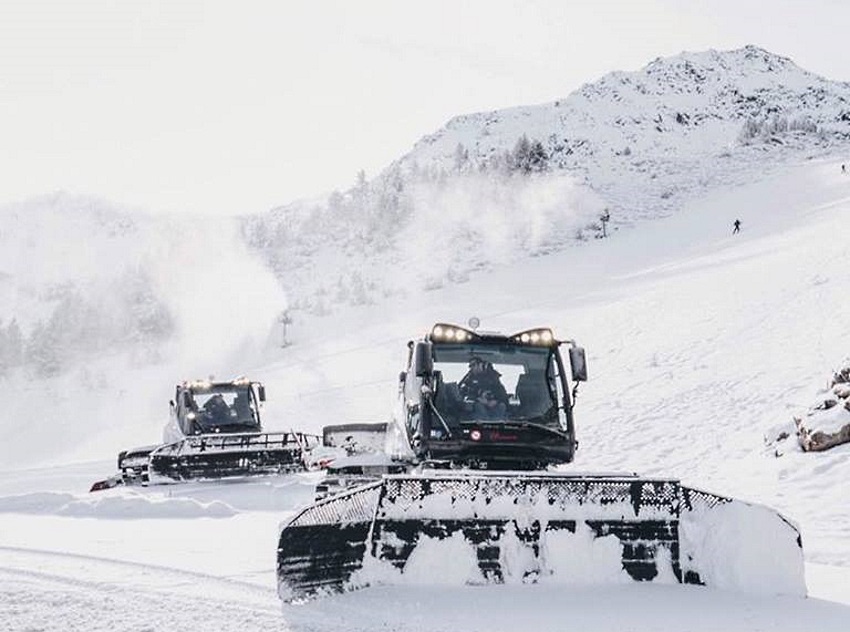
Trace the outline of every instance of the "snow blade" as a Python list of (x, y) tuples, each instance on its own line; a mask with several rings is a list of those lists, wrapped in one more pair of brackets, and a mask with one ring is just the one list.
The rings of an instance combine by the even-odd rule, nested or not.
[[(548, 581), (572, 583), (638, 581), (662, 581), (713, 585), (733, 589), (742, 577), (769, 590), (806, 594), (802, 574), (802, 552), (797, 529), (773, 511), (680, 486), (679, 481), (631, 477), (509, 473), (451, 473), (429, 472), (427, 476), (399, 475), (320, 501), (301, 511), (280, 530), (277, 571), (279, 595), (286, 601), (297, 601), (326, 592), (337, 592), (380, 583), (442, 582), (474, 584)], [(730, 543), (742, 524), (754, 523), (752, 538), (758, 539), (767, 521), (771, 525), (770, 547), (753, 555), (745, 542)], [(745, 568), (730, 568), (726, 555), (739, 555)], [(731, 524), (721, 539), (711, 536)], [(733, 511), (717, 511), (729, 505)]]
[(305, 451), (318, 444), (318, 437), (294, 432), (268, 432), (270, 433), (214, 434), (191, 436), (174, 443), (161, 446), (150, 453), (147, 475), (151, 478), (161, 477), (177, 481), (208, 478), (218, 478), (299, 471), (304, 469), (302, 457)]
[(90, 492), (101, 491), (115, 487), (124, 483), (120, 473), (103, 480), (97, 481), (90, 486)]

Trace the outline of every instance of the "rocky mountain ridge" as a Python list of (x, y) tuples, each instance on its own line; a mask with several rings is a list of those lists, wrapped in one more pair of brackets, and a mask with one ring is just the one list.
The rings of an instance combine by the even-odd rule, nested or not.
[[(631, 218), (669, 211), (677, 205), (677, 194), (693, 185), (710, 185), (734, 177), (739, 163), (763, 157), (764, 165), (828, 152), (850, 140), (850, 83), (831, 81), (800, 68), (789, 59), (750, 45), (738, 50), (689, 53), (654, 60), (637, 72), (613, 72), (552, 103), (458, 116), (448, 122), (444, 128), (423, 138), (398, 164), (405, 167), (451, 169), (461, 145), (473, 164), (480, 168), (512, 150), (522, 135), (542, 142), (552, 168), (571, 172), (603, 195), (611, 205)], [(637, 208), (629, 190), (642, 181), (647, 189)]]

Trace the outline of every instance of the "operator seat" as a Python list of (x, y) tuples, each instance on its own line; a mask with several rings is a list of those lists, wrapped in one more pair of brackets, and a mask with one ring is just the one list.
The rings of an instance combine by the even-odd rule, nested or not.
[(521, 415), (526, 417), (542, 415), (552, 404), (552, 398), (545, 373), (541, 370), (533, 370), (519, 376), (516, 387), (516, 395), (520, 402), (519, 411)]

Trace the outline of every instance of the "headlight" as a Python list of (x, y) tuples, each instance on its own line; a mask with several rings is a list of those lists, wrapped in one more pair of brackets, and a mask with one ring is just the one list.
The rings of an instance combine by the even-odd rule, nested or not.
[(519, 333), (512, 336), (513, 341), (523, 344), (529, 344), (534, 345), (549, 346), (557, 342), (551, 330), (547, 328), (540, 328)]
[(431, 339), (435, 341), (465, 342), (471, 340), (477, 335), (470, 331), (458, 326), (442, 323), (434, 326), (431, 332)]

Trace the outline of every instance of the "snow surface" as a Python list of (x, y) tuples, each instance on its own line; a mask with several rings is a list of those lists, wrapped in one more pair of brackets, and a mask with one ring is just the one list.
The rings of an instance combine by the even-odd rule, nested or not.
[[(50, 467), (0, 469), (0, 629), (17, 630), (541, 630), (802, 630), (846, 630), (850, 608), (850, 506), (846, 501), (846, 482), (850, 476), (850, 445), (820, 454), (789, 453), (778, 458), (762, 444), (765, 430), (805, 408), (826, 371), (846, 356), (850, 343), (846, 223), (850, 212), (850, 179), (835, 161), (805, 161), (767, 179), (706, 196), (680, 213), (557, 253), (472, 276), (466, 283), (298, 323), (291, 332), (293, 344), (249, 372), (269, 386), (268, 419), (316, 432), (325, 423), (385, 420), (391, 408), (408, 341), (437, 321), (463, 322), (474, 313), (488, 329), (516, 330), (550, 324), (561, 337), (576, 339), (588, 349), (590, 381), (581, 387), (576, 411), (580, 446), (573, 470), (636, 471), (647, 475), (679, 477), (685, 484), (777, 508), (800, 525), (805, 549), (809, 598), (753, 594), (666, 584), (453, 586), (425, 584), (372, 588), (298, 606), (281, 606), (274, 589), (278, 525), (311, 496), (316, 474), (141, 489), (116, 489), (89, 496), (90, 483), (112, 472), (119, 445), (113, 434), (98, 441), (89, 433), (42, 434), (42, 442), (85, 443), (87, 454), (100, 450), (98, 462), (55, 461)], [(459, 556), (457, 566), (434, 559), (419, 560), (420, 579), (442, 574), (457, 585), (470, 568)], [(162, 392), (163, 375), (136, 374), (135, 389), (165, 409), (169, 392)], [(17, 436), (3, 419), (4, 449), (15, 451)], [(89, 399), (69, 393), (65, 406), (82, 411)], [(731, 220), (742, 218), (742, 233), (731, 236)], [(31, 451), (27, 436), (18, 446)]]

